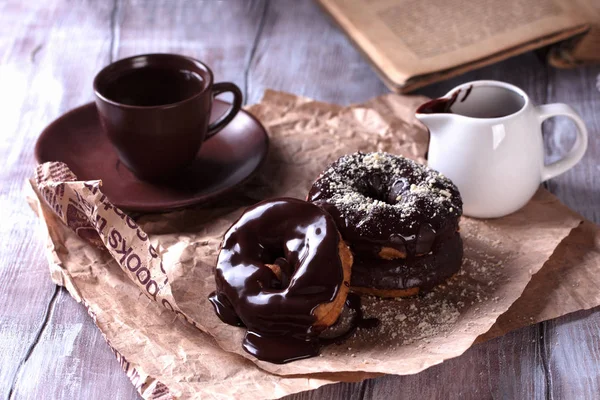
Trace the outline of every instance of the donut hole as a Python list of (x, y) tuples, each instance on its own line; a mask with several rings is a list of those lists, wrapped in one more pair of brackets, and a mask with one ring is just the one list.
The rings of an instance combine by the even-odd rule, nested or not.
[[(324, 220), (319, 220), (308, 226), (304, 226), (300, 225), (294, 228), (295, 232), (287, 237), (283, 238), (278, 235), (273, 235), (269, 237), (263, 237), (260, 244), (261, 252), (261, 260), (271, 273), (261, 283), (261, 287), (280, 291), (288, 288), (295, 273), (309, 252), (309, 242), (313, 239), (318, 243), (319, 237), (324, 235), (325, 229)], [(287, 224), (284, 220), (281, 224)]]
[(363, 195), (373, 200), (384, 202), (389, 204), (390, 199), (388, 197), (383, 191), (376, 191), (373, 187), (369, 187), (361, 193)]
[(365, 181), (362, 188), (358, 188), (358, 192), (364, 196), (373, 200), (378, 201), (384, 202), (389, 204), (388, 188), (381, 176), (377, 175), (372, 175)]
[(365, 186), (359, 192), (364, 196), (373, 200), (382, 202), (390, 205), (394, 205), (400, 202), (404, 193), (409, 190), (410, 186), (409, 182), (404, 178), (391, 179), (391, 184), (385, 182), (380, 176), (374, 175), (367, 181)]
[(287, 259), (283, 248), (274, 248), (269, 251), (267, 259), (270, 261), (265, 263), (265, 266), (271, 270), (272, 274), (272, 278), (268, 285), (268, 289), (282, 290), (288, 287), (294, 272), (294, 267)]

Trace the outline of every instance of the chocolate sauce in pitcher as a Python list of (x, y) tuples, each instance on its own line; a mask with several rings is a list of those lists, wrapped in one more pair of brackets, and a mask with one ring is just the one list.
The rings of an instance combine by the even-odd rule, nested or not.
[[(451, 108), (457, 100), (461, 90), (461, 88), (453, 93), (450, 97), (444, 97), (431, 100), (425, 103), (419, 107), (416, 111), (417, 113), (424, 114), (452, 113)], [(470, 93), (472, 87), (469, 87), (463, 98), (459, 101), (464, 102)]]
[(465, 102), (471, 94), (473, 87), (472, 85), (465, 90), (463, 95), (461, 96), (462, 89), (455, 90), (450, 97), (444, 97), (431, 100), (420, 106), (415, 112), (419, 114), (454, 114), (474, 118), (501, 118), (512, 114), (518, 111), (523, 107), (524, 101), (520, 96), (517, 98), (507, 98), (503, 100), (495, 99), (496, 101), (481, 102), (477, 101), (473, 101), (474, 105), (467, 107), (458, 107), (459, 111), (452, 108), (456, 105)]

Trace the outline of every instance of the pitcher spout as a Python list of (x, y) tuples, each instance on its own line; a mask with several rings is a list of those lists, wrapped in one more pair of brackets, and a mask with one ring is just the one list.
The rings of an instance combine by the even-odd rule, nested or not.
[(445, 97), (434, 99), (427, 102), (418, 107), (416, 111), (416, 116), (429, 130), (432, 134), (436, 134), (442, 127), (453, 115), (451, 109), (457, 99), (460, 89), (453, 92)]
[(428, 129), (431, 135), (436, 135), (442, 131), (443, 131), (445, 125), (448, 123), (450, 116), (446, 114), (415, 114), (416, 118), (420, 120)]

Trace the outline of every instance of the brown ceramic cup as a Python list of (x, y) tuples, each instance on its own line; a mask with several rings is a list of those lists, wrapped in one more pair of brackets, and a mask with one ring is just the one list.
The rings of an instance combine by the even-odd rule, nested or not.
[[(102, 126), (118, 154), (120, 159), (138, 178), (151, 181), (161, 181), (181, 171), (192, 163), (204, 141), (219, 132), (235, 117), (242, 105), (242, 93), (235, 84), (228, 82), (213, 83), (213, 72), (202, 62), (185, 56), (170, 54), (148, 54), (122, 59), (107, 66), (96, 75), (93, 83), (97, 108)], [(229, 110), (214, 123), (209, 121), (214, 96), (230, 91), (233, 95), (233, 101)]]

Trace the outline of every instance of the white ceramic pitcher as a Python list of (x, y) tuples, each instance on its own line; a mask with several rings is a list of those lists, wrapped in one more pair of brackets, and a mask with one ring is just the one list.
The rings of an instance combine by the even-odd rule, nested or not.
[[(446, 175), (457, 185), (464, 202), (464, 214), (472, 217), (489, 218), (500, 217), (518, 210), (530, 200), (542, 182), (558, 175), (573, 167), (583, 156), (587, 147), (587, 130), (581, 117), (568, 105), (559, 103), (537, 106), (533, 105), (527, 94), (517, 87), (503, 82), (493, 81), (474, 81), (459, 86), (453, 89), (443, 98), (433, 100), (419, 107), (416, 117), (426, 125), (431, 133), (428, 151), (428, 165)], [(543, 120), (555, 116), (567, 116), (575, 122), (578, 131), (575, 143), (567, 155), (560, 160), (549, 165), (544, 165), (544, 148), (541, 127)]]

